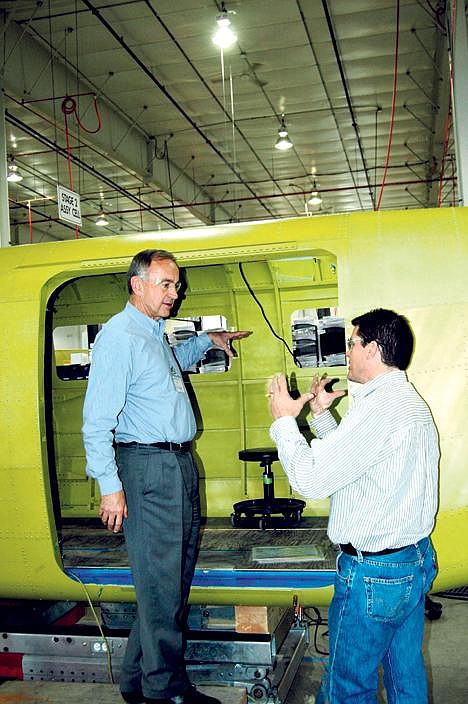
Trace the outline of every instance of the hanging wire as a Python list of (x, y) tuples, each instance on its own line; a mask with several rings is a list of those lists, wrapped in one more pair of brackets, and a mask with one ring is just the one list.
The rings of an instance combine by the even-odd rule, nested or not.
[(139, 185), (138, 190), (138, 198), (140, 202), (139, 212), (140, 218), (140, 231), (143, 232), (143, 212), (141, 200), (141, 188)]
[[(6, 65), (12, 56), (16, 49), (21, 43), (23, 38), (26, 34), (36, 14), (42, 6), (42, 3), (36, 1), (36, 6), (26, 23), (22, 26), (22, 30), (20, 34), (16, 40), (7, 57), (6, 54), (6, 42), (3, 43), (3, 50), (4, 58), (2, 68), (2, 75), (5, 71)], [(13, 7), (13, 11), (10, 16), (10, 20), (16, 11), (16, 7)], [(5, 26), (1, 28), (6, 33), (6, 28)], [(50, 0), (49, 1), (49, 18), (50, 16)]]
[(71, 152), (69, 135), (68, 118), (70, 115), (74, 114), (78, 125), (86, 132), (92, 134), (97, 133), (101, 128), (101, 118), (96, 99), (94, 99), (94, 102), (96, 113), (98, 120), (98, 127), (94, 130), (87, 129), (81, 122), (78, 115), (76, 102), (74, 98), (69, 96), (62, 101), (61, 108), (65, 122), (65, 131), (68, 159), (67, 158), (69, 177), (70, 189), (73, 190), (71, 163)]
[(442, 197), (443, 181), (445, 170), (449, 140), (452, 123), (453, 86), (453, 71), (452, 50), (454, 38), (454, 25), (455, 19), (456, 3), (453, 3), (450, 21), (450, 26), (448, 34), (449, 38), (449, 106), (445, 124), (443, 148), (443, 154), (439, 180), (437, 206), (441, 208), (442, 202)]
[(71, 164), (71, 152), (70, 145), (68, 124), (67, 115), (72, 113), (67, 112), (64, 100), (61, 107), (64, 114), (65, 124), (65, 131), (67, 151), (67, 162), (69, 178), (69, 182), (70, 190), (73, 190), (73, 182)]
[(90, 608), (101, 637), (106, 647), (107, 669), (110, 683), (113, 684), (115, 681), (114, 677), (111, 650), (110, 644), (103, 630), (102, 625), (95, 608), (88, 590), (86, 586), (76, 573), (70, 572), (71, 575), (76, 581), (80, 583), (83, 589)]
[(167, 173), (169, 188), (169, 193), (171, 202), (172, 210), (172, 218), (175, 223), (174, 195), (173, 192), (173, 184), (172, 182), (171, 169), (167, 142), (165, 139), (166, 166), (167, 168)]
[(378, 149), (378, 115), (381, 107), (377, 107), (375, 112), (374, 135), (374, 194), (374, 200), (377, 195), (377, 171)]
[(179, 171), (179, 173), (177, 177), (173, 180), (172, 184), (173, 188), (181, 176), (186, 173), (189, 165), (195, 158), (194, 154), (193, 156), (192, 154), (184, 166)]
[[(231, 136), (232, 140), (232, 156), (233, 160), (234, 172), (237, 173), (237, 161), (236, 138), (234, 106), (233, 80), (232, 73), (232, 66), (230, 62), (229, 71), (230, 94), (231, 110), (231, 128), (232, 132)], [(239, 221), (239, 216), (240, 206), (238, 206), (236, 210), (236, 220)], [(234, 194), (235, 200), (237, 197), (237, 182), (234, 185)]]
[(32, 223), (32, 219), (31, 202), (29, 199), (27, 202), (28, 214), (29, 234), (29, 243), (33, 243)]
[[(48, 69), (54, 58), (59, 52), (59, 48), (65, 41), (66, 33), (62, 41), (58, 40), (54, 47), (49, 40), (50, 54), (50, 58), (43, 66), (32, 82), (27, 90), (25, 90), (24, 95), (30, 95), (33, 93), (34, 89), (40, 82), (42, 77)], [(35, 102), (33, 101), (27, 101), (30, 102)]]
[[(55, 98), (55, 84), (54, 61), (54, 56), (52, 40), (52, 21), (51, 0), (49, 0), (48, 4), (49, 26), (49, 43), (51, 55), (51, 62), (50, 60), (51, 72), (52, 97)], [(58, 144), (57, 126), (56, 101), (52, 100), (53, 114), (54, 143)], [(59, 160), (59, 155), (57, 150), (55, 152), (56, 162), (57, 183), (60, 183)]]
[[(87, 129), (80, 121), (78, 113), (76, 100), (71, 95), (62, 100), (61, 109), (64, 116), (65, 126), (65, 132), (67, 151), (67, 161), (69, 178), (70, 190), (73, 190), (73, 184), (71, 162), (71, 152), (68, 119), (70, 115), (74, 114), (78, 125), (80, 127), (86, 132), (92, 134), (98, 132), (101, 128), (101, 118), (95, 97), (94, 100), (95, 109), (98, 120), (98, 127), (94, 130)], [(75, 236), (77, 240), (79, 237), (79, 230), (78, 225), (75, 225)]]
[(451, 165), (451, 169), (452, 191), (452, 207), (456, 207), (456, 197), (455, 176), (455, 161), (453, 157), (453, 155), (452, 154), (450, 160)]
[(431, 11), (433, 20), (437, 24), (438, 28), (442, 30), (445, 35), (446, 29), (442, 20), (444, 15), (445, 9), (445, 3), (439, 5), (435, 7), (431, 4), (430, 0), (426, 0), (426, 4), (427, 4)]
[[(228, 114), (226, 108), (226, 86), (225, 88), (226, 77), (224, 57), (224, 51), (222, 47), (220, 49), (221, 72), (222, 84), (223, 112), (224, 116), (223, 120), (224, 124), (224, 145), (227, 152), (228, 136), (228, 123), (227, 125)], [(233, 113), (234, 108), (233, 105), (232, 78), (231, 63), (229, 64), (230, 84), (231, 106), (231, 121), (233, 132), (235, 128)], [(236, 173), (235, 166), (235, 160), (234, 163), (234, 173)], [(233, 137), (233, 149), (234, 147), (234, 135)]]
[(385, 167), (380, 189), (378, 201), (375, 209), (379, 211), (385, 185), (385, 182), (389, 163), (393, 132), (395, 111), (397, 87), (398, 63), (399, 41), (399, 26), (400, 4), (400, 0), (397, 0), (396, 17), (396, 27), (395, 46), (394, 59), (393, 82), (393, 89), (391, 113), (390, 128)]
[[(61, 108), (64, 115), (65, 123), (65, 127), (67, 150), (67, 159), (69, 176), (70, 190), (73, 190), (72, 178), (71, 159), (68, 125), (67, 119), (67, 115), (70, 114), (70, 110), (66, 104), (67, 98), (65, 98), (62, 102)], [(69, 30), (65, 27), (65, 37), (64, 48), (65, 62), (68, 58), (67, 45), (67, 35)], [(68, 87), (68, 72), (66, 72), (65, 79), (65, 89), (67, 94), (71, 92)], [(79, 239), (79, 231), (78, 224), (75, 224), (75, 238)], [(79, 130), (78, 132), (78, 144), (79, 142)], [(76, 108), (76, 102), (75, 104), (75, 110)]]
[(298, 366), (302, 367), (299, 360), (294, 358), (294, 354), (287, 342), (284, 338), (277, 334), (269, 320), (261, 303), (257, 297), (246, 277), (244, 271), (243, 267), (242, 262), (239, 262), (238, 265), (241, 276), (250, 294), (260, 309), (262, 316), (267, 324), (274, 337), (281, 341), (284, 345)]
[[(318, 608), (313, 606), (303, 610), (303, 620), (310, 626), (314, 626), (314, 635), (313, 640), (315, 651), (320, 655), (328, 657), (330, 651), (321, 649), (318, 644), (318, 631), (320, 627), (324, 627), (327, 629), (322, 634), (322, 638), (329, 636), (328, 635), (328, 620), (322, 616)], [(311, 616), (309, 612), (311, 610), (315, 613), (315, 618)]]
[(223, 109), (224, 119), (223, 117), (224, 127), (224, 139), (225, 145), (227, 142), (226, 136), (227, 132), (227, 122), (226, 103), (225, 80), (225, 72), (224, 55), (224, 51), (222, 47), (220, 49), (221, 75), (222, 91)]
[[(75, 51), (76, 75), (76, 90), (78, 102), (78, 108), (80, 108), (80, 91), (79, 68), (79, 55), (78, 32), (78, 10), (77, 6), (78, 0), (75, 0)], [(80, 124), (78, 124), (78, 129), (77, 133), (78, 139), (78, 154), (81, 158), (81, 143)], [(81, 193), (82, 191), (81, 185), (83, 174), (80, 169), (78, 172), (78, 192)]]
[(452, 111), (450, 105), (449, 108), (445, 123), (442, 161), (439, 178), (438, 192), (437, 203), (437, 207), (441, 207), (442, 203), (442, 193), (445, 170), (448, 148), (450, 133), (452, 125)]

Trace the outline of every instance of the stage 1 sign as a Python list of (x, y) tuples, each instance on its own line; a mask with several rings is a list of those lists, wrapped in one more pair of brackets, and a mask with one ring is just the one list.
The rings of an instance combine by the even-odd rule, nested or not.
[(58, 215), (59, 219), (74, 225), (82, 225), (81, 214), (80, 195), (59, 185), (57, 187)]

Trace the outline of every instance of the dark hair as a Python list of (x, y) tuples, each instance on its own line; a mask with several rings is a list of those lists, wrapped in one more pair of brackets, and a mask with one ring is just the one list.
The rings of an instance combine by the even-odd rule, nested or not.
[(152, 261), (163, 260), (170, 260), (177, 264), (176, 260), (173, 254), (165, 250), (151, 249), (147, 249), (136, 254), (133, 258), (127, 272), (127, 285), (129, 293), (133, 293), (131, 282), (132, 276), (144, 276), (150, 266)]
[(380, 349), (382, 360), (387, 366), (395, 367), (401, 370), (406, 370), (410, 362), (414, 346), (414, 337), (408, 321), (405, 317), (390, 310), (380, 308), (356, 317), (351, 321), (353, 325), (358, 327), (358, 333), (364, 345), (376, 340)]

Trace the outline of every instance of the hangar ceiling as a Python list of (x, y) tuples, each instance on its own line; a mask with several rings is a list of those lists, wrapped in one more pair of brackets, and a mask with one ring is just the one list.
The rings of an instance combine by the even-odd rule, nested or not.
[[(13, 244), (262, 219), (383, 209), (406, 209), (457, 205), (456, 169), (450, 105), (448, 5), (438, 0), (226, 0), (225, 5), (214, 0), (21, 0), (0, 3), (3, 22), (3, 77), (7, 166), (13, 165), (23, 180), (9, 184), (10, 240)], [(58, 219), (57, 183), (81, 195), (82, 226), (78, 229)], [(222, 52), (212, 41), (219, 16), (229, 19), (238, 41)], [(284, 151), (274, 148), (283, 119), (292, 147)], [(107, 225), (95, 225), (99, 214), (104, 212)], [(307, 203), (315, 190), (322, 203)]]

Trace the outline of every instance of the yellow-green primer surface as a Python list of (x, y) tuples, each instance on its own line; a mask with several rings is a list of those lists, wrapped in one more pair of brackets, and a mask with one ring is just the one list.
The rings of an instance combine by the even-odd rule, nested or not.
[[(264, 395), (267, 379), (277, 371), (295, 374), (299, 388), (304, 389), (315, 369), (297, 369), (281, 343), (273, 338), (239, 276), (238, 261), (242, 264), (275, 329), (290, 341), (289, 317), (296, 308), (337, 304), (348, 324), (353, 316), (377, 306), (391, 307), (408, 316), (416, 335), (416, 350), (408, 376), (431, 407), (441, 440), (440, 506), (433, 538), (440, 564), (435, 590), (464, 585), (468, 579), (468, 479), (465, 456), (467, 428), (466, 372), (467, 362), (467, 290), (464, 273), (467, 256), (468, 211), (463, 208), (319, 217), (183, 230), (18, 247), (0, 250), (0, 314), (4, 331), (0, 357), (2, 367), (0, 491), (0, 512), (2, 516), (0, 596), (20, 598), (83, 599), (83, 588), (63, 573), (51, 492), (51, 454), (55, 458), (62, 516), (93, 515), (100, 500), (93, 483), (84, 478), (84, 456), (79, 435), (84, 382), (59, 382), (54, 374), (55, 362), (46, 356), (47, 324), (78, 322), (81, 309), (86, 323), (99, 322), (121, 308), (126, 297), (121, 278), (135, 252), (150, 246), (171, 249), (186, 270), (190, 286), (179, 315), (225, 314), (230, 326), (253, 329), (254, 335), (238, 345), (240, 354), (229, 373), (191, 378), (199, 413), (199, 433), (195, 447), (202, 473), (204, 506), (208, 515), (229, 515), (233, 501), (258, 495), (261, 487), (258, 469), (238, 462), (238, 449), (271, 444), (268, 434), (270, 420)], [(303, 605), (328, 603), (332, 589), (192, 589), (192, 600), (201, 603), (247, 603), (290, 604), (295, 594)], [(133, 588), (87, 585), (93, 599), (109, 601), (133, 601)], [(72, 280), (79, 281), (69, 315), (65, 307), (46, 316), (46, 305), (61, 285), (72, 291)], [(308, 502), (307, 513), (326, 513), (326, 502)], [(326, 369), (345, 386), (345, 368)], [(104, 299), (96, 300), (100, 277), (108, 282)], [(286, 481), (276, 469), (278, 494), (288, 490)], [(86, 287), (90, 290), (88, 303), (80, 303)], [(345, 400), (337, 407), (340, 414), (347, 408)], [(87, 316), (92, 309), (95, 321)]]

